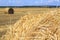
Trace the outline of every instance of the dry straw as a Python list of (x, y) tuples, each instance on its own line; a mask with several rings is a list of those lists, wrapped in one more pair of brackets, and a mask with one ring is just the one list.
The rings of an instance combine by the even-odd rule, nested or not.
[(3, 36), (2, 39), (7, 40), (60, 40), (60, 14), (56, 13), (58, 14), (53, 14), (53, 15), (49, 13), (42, 13), (40, 14), (29, 14), (24, 16), (20, 18), (20, 20), (15, 23), (14, 26), (10, 27), (10, 30), (7, 31), (6, 35)]

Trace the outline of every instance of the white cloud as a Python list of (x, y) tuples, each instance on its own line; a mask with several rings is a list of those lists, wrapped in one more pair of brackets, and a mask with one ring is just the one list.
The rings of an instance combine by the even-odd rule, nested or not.
[(38, 1), (40, 0), (36, 0), (35, 3), (38, 4), (42, 4), (43, 2), (43, 0)]
[(60, 0), (48, 0), (48, 2), (56, 2), (54, 1), (59, 2), (60, 2)]
[(60, 0), (54, 0), (58, 2), (60, 1)]

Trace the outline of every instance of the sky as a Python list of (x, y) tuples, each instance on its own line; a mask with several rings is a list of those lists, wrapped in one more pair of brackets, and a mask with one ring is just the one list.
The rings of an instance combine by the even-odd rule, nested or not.
[(43, 6), (47, 5), (56, 6), (60, 6), (60, 0), (0, 0), (0, 6)]

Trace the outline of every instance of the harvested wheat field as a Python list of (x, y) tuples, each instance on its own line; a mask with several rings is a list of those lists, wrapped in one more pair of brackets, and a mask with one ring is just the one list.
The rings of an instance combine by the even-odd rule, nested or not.
[(5, 11), (2, 10), (4, 9), (0, 10), (0, 40), (60, 40), (60, 8), (14, 8), (15, 12), (13, 15), (10, 15), (6, 13), (6, 9)]
[(20, 20), (16, 22), (13, 26), (10, 27), (10, 31), (9, 29), (6, 34), (2, 37), (2, 40), (60, 40), (60, 13), (46, 13), (34, 14), (30, 13), (32, 14), (28, 14), (20, 18)]

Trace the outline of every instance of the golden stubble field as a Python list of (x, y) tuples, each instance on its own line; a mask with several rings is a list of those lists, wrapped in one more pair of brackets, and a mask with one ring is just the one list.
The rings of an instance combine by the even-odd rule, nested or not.
[(13, 13), (15, 14), (8, 14), (7, 11), (8, 8), (0, 8), (0, 40), (1, 40), (1, 38), (4, 34), (5, 36), (5, 34), (8, 30), (8, 28), (15, 24), (20, 18), (21, 17), (25, 15), (30, 13), (33, 14), (46, 13), (60, 13), (60, 8), (13, 8), (15, 12)]

